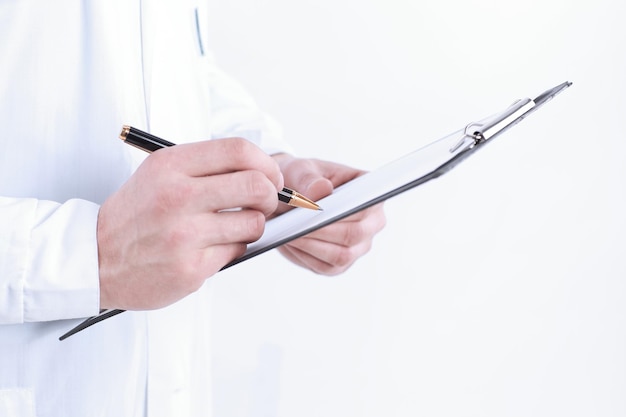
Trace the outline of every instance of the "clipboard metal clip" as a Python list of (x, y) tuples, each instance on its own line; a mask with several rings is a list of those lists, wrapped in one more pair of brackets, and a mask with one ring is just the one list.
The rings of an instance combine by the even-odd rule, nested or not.
[(454, 153), (463, 147), (463, 150), (470, 149), (479, 144), (487, 141), (497, 134), (512, 126), (522, 120), (524, 115), (535, 106), (535, 102), (528, 98), (518, 100), (514, 103), (503, 112), (487, 118), (479, 122), (473, 122), (467, 125), (463, 131), (463, 135), (457, 144), (450, 149), (450, 153)]
[(550, 100), (556, 95), (572, 84), (571, 82), (566, 82), (546, 91), (533, 100), (528, 98), (522, 99), (515, 102), (503, 112), (487, 118), (481, 121), (468, 124), (463, 131), (463, 135), (456, 145), (450, 149), (450, 153), (454, 153), (460, 150), (468, 150), (479, 144), (487, 141), (497, 134), (511, 127), (523, 119), (526, 115), (535, 110), (546, 102)]

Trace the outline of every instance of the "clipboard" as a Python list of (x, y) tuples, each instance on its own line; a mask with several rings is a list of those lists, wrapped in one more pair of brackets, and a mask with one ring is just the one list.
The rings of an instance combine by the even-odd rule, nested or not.
[[(446, 173), (497, 137), (537, 110), (573, 83), (565, 82), (532, 99), (526, 98), (518, 100), (504, 110), (479, 121), (467, 124), (464, 128), (431, 143), (375, 170), (367, 173), (335, 189), (331, 195), (318, 201), (323, 211), (293, 209), (266, 222), (264, 233), (260, 239), (248, 245), (246, 252), (241, 256), (223, 267), (224, 270), (282, 245), (416, 187)], [(63, 335), (58, 339), (63, 340), (72, 335), (110, 317), (121, 313), (125, 310), (102, 310), (100, 314), (87, 319)]]
[(266, 222), (264, 234), (258, 241), (249, 244), (244, 255), (225, 266), (225, 269), (296, 239), (323, 227), (420, 185), (444, 174), (495, 138), (525, 118), (573, 83), (565, 82), (545, 92), (534, 99), (525, 98), (517, 101), (503, 111), (477, 122), (470, 123), (464, 128), (427, 145), (399, 159), (361, 176), (335, 189), (331, 195), (316, 202), (322, 207), (324, 211), (292, 210)]

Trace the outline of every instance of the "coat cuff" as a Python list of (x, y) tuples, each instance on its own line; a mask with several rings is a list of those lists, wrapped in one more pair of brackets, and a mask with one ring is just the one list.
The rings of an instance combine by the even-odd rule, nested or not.
[(34, 322), (86, 317), (97, 314), (99, 309), (99, 290), (98, 257), (96, 230), (99, 205), (82, 200), (70, 200), (64, 204), (34, 199), (16, 199), (2, 205), (3, 216), (11, 214), (12, 223), (4, 226), (8, 239), (2, 243), (11, 254), (0, 267), (1, 276), (0, 283), (0, 321), (4, 323)]

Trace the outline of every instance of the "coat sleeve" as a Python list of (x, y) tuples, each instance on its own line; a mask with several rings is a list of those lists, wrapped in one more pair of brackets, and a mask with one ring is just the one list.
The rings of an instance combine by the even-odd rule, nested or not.
[(98, 259), (96, 233), (98, 205), (84, 200), (70, 200), (63, 204), (38, 199), (0, 197), (0, 324), (46, 321), (85, 317), (97, 314), (99, 307)]
[(253, 98), (240, 83), (217, 66), (213, 57), (209, 53), (209, 81), (210, 89), (212, 138), (236, 137), (243, 137), (253, 142), (270, 154), (285, 152), (293, 153), (292, 147), (284, 140), (281, 127), (274, 119), (260, 109)]

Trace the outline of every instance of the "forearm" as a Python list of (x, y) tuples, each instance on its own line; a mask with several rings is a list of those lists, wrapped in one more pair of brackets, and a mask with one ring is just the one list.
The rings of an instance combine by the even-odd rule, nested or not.
[(239, 82), (223, 71), (211, 60), (208, 80), (211, 98), (211, 122), (212, 138), (241, 137), (254, 143), (269, 154), (292, 151), (290, 145), (284, 140), (281, 126), (271, 117), (261, 110), (251, 95)]

